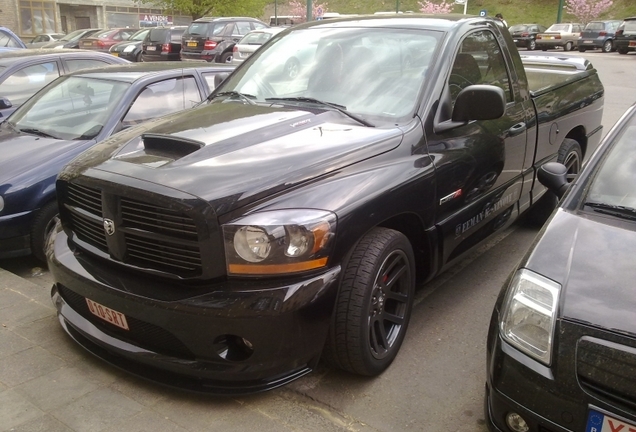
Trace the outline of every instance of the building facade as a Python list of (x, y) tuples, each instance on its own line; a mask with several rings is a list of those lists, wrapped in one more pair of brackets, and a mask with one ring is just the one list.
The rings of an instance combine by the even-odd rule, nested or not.
[(84, 0), (64, 0), (56, 1), (38, 0), (0, 0), (0, 26), (8, 27), (16, 33), (26, 42), (36, 35), (42, 33), (54, 32), (69, 33), (77, 29), (90, 28), (137, 28), (162, 25), (187, 25), (192, 21), (191, 17), (175, 12), (151, 7), (147, 4), (141, 4), (128, 0), (108, 0), (104, 1)]

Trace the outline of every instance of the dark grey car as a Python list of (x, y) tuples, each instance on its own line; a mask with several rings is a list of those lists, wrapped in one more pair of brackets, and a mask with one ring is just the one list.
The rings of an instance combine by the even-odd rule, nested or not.
[(578, 42), (578, 48), (579, 52), (584, 52), (589, 49), (601, 49), (601, 51), (605, 53), (615, 51), (614, 41), (616, 32), (622, 22), (621, 20), (606, 20), (604, 21), (592, 21), (587, 24), (582, 32)]

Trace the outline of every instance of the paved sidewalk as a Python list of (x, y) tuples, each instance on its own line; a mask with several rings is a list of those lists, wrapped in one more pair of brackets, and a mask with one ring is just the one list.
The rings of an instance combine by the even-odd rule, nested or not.
[(0, 268), (0, 431), (43, 432), (93, 431), (97, 432), (232, 431), (360, 431), (369, 430), (362, 424), (335, 413), (330, 413), (311, 404), (301, 395), (303, 387), (312, 386), (312, 380), (319, 379), (320, 374), (298, 381), (292, 386), (264, 394), (237, 398), (215, 398), (176, 391), (138, 379), (114, 368), (95, 358), (73, 342), (61, 329), (49, 296), (49, 289), (37, 285)]

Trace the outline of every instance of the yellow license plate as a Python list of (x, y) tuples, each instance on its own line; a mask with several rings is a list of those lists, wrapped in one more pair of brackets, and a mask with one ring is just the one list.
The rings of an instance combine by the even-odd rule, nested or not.
[(190, 47), (196, 47), (197, 45), (197, 43), (195, 42), (187, 42), (187, 46)]
[(111, 56), (112, 55), (116, 57), (120, 56), (119, 55), (119, 53), (115, 52), (111, 52)]
[(129, 329), (125, 315), (119, 312), (102, 305), (87, 298), (86, 297), (86, 301), (90, 312), (101, 319), (125, 330), (129, 330)]

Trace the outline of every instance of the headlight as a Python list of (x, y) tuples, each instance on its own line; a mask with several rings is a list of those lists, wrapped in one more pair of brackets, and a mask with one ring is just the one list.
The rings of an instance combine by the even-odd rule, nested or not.
[(124, 53), (128, 53), (134, 51), (135, 47), (135, 45), (129, 45), (125, 47), (123, 51)]
[(223, 226), (226, 261), (228, 274), (233, 275), (278, 275), (294, 273), (325, 267), (334, 241), (336, 222), (336, 217), (332, 212), (310, 209), (292, 209), (257, 213), (232, 222)]
[(527, 354), (545, 364), (550, 364), (559, 293), (561, 288), (559, 284), (527, 269), (520, 269), (513, 279), (504, 300), (501, 313), (500, 331), (503, 338), (512, 345)]
[(1, 213), (4, 208), (4, 200), (2, 196), (0, 196), (0, 211)]

